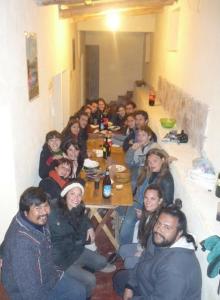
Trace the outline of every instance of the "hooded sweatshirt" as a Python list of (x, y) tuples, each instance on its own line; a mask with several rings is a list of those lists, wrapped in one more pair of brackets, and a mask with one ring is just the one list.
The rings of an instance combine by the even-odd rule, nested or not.
[(158, 247), (153, 244), (152, 239), (149, 240), (148, 246), (134, 270), (130, 270), (128, 285), (130, 287), (136, 292), (132, 300), (201, 300), (201, 289), (202, 283), (200, 266), (195, 254), (195, 251), (192, 243), (188, 243), (184, 236), (170, 247)]

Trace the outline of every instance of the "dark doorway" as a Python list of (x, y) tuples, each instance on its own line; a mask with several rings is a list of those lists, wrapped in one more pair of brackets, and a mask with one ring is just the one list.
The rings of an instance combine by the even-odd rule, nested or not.
[(99, 96), (99, 46), (97, 45), (86, 45), (86, 52), (85, 63), (86, 61), (85, 68), (85, 78), (86, 88), (85, 86), (86, 91), (85, 95), (87, 100), (97, 99)]

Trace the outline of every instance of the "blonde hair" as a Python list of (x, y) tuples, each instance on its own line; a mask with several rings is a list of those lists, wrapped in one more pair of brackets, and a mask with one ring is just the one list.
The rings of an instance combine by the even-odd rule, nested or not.
[(140, 174), (138, 177), (137, 182), (137, 186), (139, 186), (143, 183), (146, 178), (149, 179), (152, 174), (152, 173), (148, 165), (148, 159), (150, 155), (155, 155), (162, 159), (163, 161), (161, 168), (159, 174), (160, 172), (157, 183), (161, 182), (160, 181), (160, 178), (164, 176), (164, 175), (169, 169), (169, 160), (168, 162), (169, 157), (168, 153), (165, 150), (157, 148), (151, 148), (146, 155), (146, 158), (144, 167), (142, 167)]

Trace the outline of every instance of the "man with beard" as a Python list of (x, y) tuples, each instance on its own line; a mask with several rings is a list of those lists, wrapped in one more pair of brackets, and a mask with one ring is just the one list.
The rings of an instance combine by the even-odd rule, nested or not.
[(187, 233), (187, 222), (184, 213), (175, 207), (163, 208), (154, 227), (152, 236), (145, 251), (142, 255), (139, 262), (133, 270), (122, 270), (117, 273), (113, 279), (113, 284), (117, 293), (123, 297), (123, 300), (197, 300), (201, 300), (201, 272), (199, 264), (195, 254), (195, 242), (192, 236)]
[(2, 247), (3, 252), (2, 281), (4, 286), (11, 300), (62, 300), (85, 300), (86, 296), (84, 286), (79, 282), (69, 277), (61, 271), (56, 269), (52, 259), (50, 235), (47, 225), (47, 221), (50, 210), (49, 204), (46, 195), (41, 188), (35, 187), (30, 187), (24, 191), (20, 198), (19, 207), (19, 211), (12, 221), (6, 234)]

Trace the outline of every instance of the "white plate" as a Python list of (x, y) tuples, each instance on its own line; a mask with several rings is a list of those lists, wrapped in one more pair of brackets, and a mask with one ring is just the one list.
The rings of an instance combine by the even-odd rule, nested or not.
[(93, 160), (87, 159), (85, 159), (84, 162), (84, 167), (89, 168), (95, 168), (99, 166), (99, 162)]
[[(116, 171), (117, 172), (122, 172), (126, 170), (126, 167), (122, 165), (115, 165)], [(111, 169), (112, 165), (108, 167), (110, 168), (108, 169)]]

